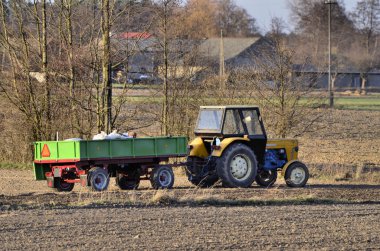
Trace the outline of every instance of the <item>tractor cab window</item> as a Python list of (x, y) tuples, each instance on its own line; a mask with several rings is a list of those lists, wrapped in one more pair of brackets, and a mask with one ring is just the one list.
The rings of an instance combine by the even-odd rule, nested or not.
[(221, 130), (221, 126), (223, 111), (222, 109), (204, 109), (206, 110), (201, 110), (199, 116), (197, 126), (197, 130), (210, 131), (216, 131), (220, 132)]
[(225, 118), (223, 130), (223, 134), (229, 135), (230, 134), (245, 134), (244, 129), (239, 112), (238, 110), (227, 110), (225, 116)]
[(248, 134), (251, 135), (262, 135), (263, 133), (259, 119), (259, 117), (256, 110), (243, 110), (242, 112), (244, 117), (243, 121), (246, 125), (248, 130)]

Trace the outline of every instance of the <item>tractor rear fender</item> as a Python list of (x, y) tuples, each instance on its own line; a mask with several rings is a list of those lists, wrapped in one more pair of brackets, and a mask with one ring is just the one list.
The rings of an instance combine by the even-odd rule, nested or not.
[(281, 171), (281, 174), (284, 178), (285, 176), (285, 174), (288, 167), (294, 163), (303, 163), (298, 160), (293, 160), (288, 162), (287, 162), (284, 166)]
[(190, 142), (188, 146), (189, 152), (188, 156), (192, 156), (202, 158), (207, 158), (209, 154), (208, 153), (202, 138), (198, 137), (196, 138)]
[(226, 138), (221, 141), (220, 147), (213, 150), (211, 156), (217, 157), (221, 157), (221, 156), (225, 149), (226, 149), (231, 145), (235, 143), (241, 142), (242, 143), (247, 144), (250, 140), (249, 141), (248, 137), (234, 137), (232, 138)]

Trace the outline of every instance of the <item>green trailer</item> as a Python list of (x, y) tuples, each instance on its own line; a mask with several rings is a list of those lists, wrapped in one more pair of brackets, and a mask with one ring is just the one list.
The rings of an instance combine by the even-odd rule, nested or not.
[(157, 137), (135, 138), (108, 140), (53, 141), (42, 141), (34, 143), (34, 171), (36, 180), (46, 180), (49, 187), (55, 188), (59, 191), (71, 191), (75, 183), (79, 183), (83, 186), (87, 186), (96, 191), (102, 191), (107, 189), (109, 183), (110, 177), (115, 177), (116, 182), (120, 189), (136, 189), (142, 179), (149, 179), (153, 187), (157, 189), (162, 188), (172, 188), (174, 181), (174, 177), (172, 167), (177, 164), (161, 164), (164, 162), (168, 162), (170, 158), (175, 158), (187, 156), (187, 138), (179, 136), (177, 137)]

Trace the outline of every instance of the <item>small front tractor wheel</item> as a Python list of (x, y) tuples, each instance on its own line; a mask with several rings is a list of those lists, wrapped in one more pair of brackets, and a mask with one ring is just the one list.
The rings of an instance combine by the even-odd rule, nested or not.
[(259, 171), (255, 179), (256, 183), (261, 186), (266, 187), (271, 187), (276, 182), (277, 178), (277, 171), (275, 170), (262, 170), (260, 171)]
[(100, 167), (95, 167), (89, 170), (88, 176), (91, 189), (91, 190), (96, 191), (103, 191), (107, 189), (109, 184), (109, 180), (110, 180), (108, 172), (104, 169)]
[(247, 146), (241, 143), (237, 143), (230, 146), (223, 152), (222, 156), (218, 159), (217, 166), (217, 172), (219, 177), (222, 181), (222, 186), (227, 187), (233, 188), (240, 187), (245, 188), (251, 186), (251, 185), (255, 179), (257, 172), (257, 161), (254, 152)]
[(151, 174), (150, 179), (151, 184), (154, 189), (170, 189), (173, 187), (174, 181), (174, 174), (171, 167), (167, 166), (159, 166), (154, 168)]
[(54, 179), (54, 186), (58, 192), (68, 192), (72, 191), (74, 187), (74, 183), (69, 183), (64, 181), (64, 179), (57, 177), (55, 178)]
[(140, 183), (140, 174), (139, 169), (135, 168), (137, 169), (129, 170), (127, 173), (127, 175), (121, 173), (117, 173), (116, 178), (116, 185), (122, 190), (132, 190), (137, 189)]
[(285, 176), (284, 176), (287, 186), (292, 187), (304, 187), (307, 182), (309, 178), (309, 173), (308, 169), (305, 164), (304, 164), (300, 162), (294, 162), (286, 169)]

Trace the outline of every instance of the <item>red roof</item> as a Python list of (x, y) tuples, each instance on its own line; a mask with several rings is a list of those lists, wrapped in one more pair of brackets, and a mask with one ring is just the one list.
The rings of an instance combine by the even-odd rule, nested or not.
[(117, 35), (118, 38), (131, 39), (147, 39), (153, 36), (152, 35), (152, 34), (145, 32), (125, 32)]

